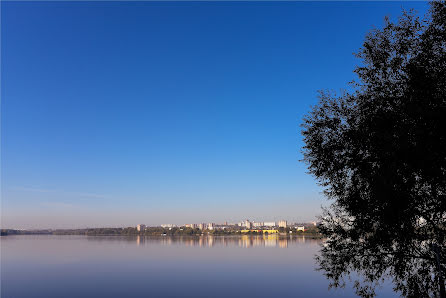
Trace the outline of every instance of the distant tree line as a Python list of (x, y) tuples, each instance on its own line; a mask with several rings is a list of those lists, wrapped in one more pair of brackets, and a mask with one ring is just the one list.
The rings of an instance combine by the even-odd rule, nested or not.
[(50, 230), (23, 230), (5, 229), (1, 229), (1, 236), (14, 235), (35, 235), (52, 234), (52, 231)]

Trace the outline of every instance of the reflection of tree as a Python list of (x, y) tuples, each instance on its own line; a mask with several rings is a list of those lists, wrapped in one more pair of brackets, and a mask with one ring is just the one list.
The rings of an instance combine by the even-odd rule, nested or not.
[(309, 171), (318, 178), (326, 189), (327, 197), (334, 200), (332, 207), (324, 215), (321, 231), (328, 238), (318, 258), (320, 266), (334, 286), (340, 286), (350, 273), (360, 273), (361, 282), (354, 284), (361, 296), (373, 295), (375, 286), (386, 277), (392, 278), (396, 290), (406, 296), (419, 297), (439, 294), (444, 297), (444, 276), (446, 272), (446, 258), (444, 254), (446, 243), (446, 134), (444, 128), (446, 124), (446, 5), (444, 1), (431, 3), (430, 14), (424, 23), (411, 13), (405, 13), (396, 24), (388, 21), (382, 30), (374, 30), (368, 35), (358, 55), (364, 64), (356, 69), (359, 79), (353, 86), (353, 91), (337, 96), (321, 92), (320, 101), (304, 120), (303, 133), (305, 142), (304, 159), (309, 165)]
[[(378, 234), (371, 233), (360, 237), (354, 230), (354, 225), (337, 212), (332, 210), (327, 212), (324, 221), (324, 231), (329, 237), (324, 243), (320, 254), (317, 258), (320, 268), (331, 281), (331, 286), (338, 287), (345, 287), (345, 278), (351, 273), (360, 275), (354, 284), (358, 295), (365, 297), (373, 296), (375, 287), (386, 279), (392, 280), (394, 284), (394, 290), (400, 292), (403, 296), (412, 297), (429, 297), (429, 293), (433, 294), (440, 288), (435, 256), (429, 241), (423, 241), (402, 237), (404, 239), (395, 239), (391, 244), (376, 238)], [(444, 272), (444, 259), (442, 268)]]

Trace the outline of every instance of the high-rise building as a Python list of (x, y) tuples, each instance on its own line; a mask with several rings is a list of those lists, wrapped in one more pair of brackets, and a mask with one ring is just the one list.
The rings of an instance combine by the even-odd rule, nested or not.
[(287, 221), (286, 220), (282, 220), (278, 222), (278, 226), (284, 228), (288, 227), (287, 226)]
[(208, 223), (207, 228), (209, 230), (213, 230), (215, 227), (215, 223)]
[(206, 229), (206, 224), (204, 223), (200, 223), (198, 226), (199, 229), (202, 230)]
[(144, 231), (146, 227), (144, 224), (138, 224), (137, 227), (137, 231), (140, 232)]
[(244, 223), (244, 225), (247, 229), (251, 229), (252, 228), (252, 224), (247, 218)]
[(275, 227), (276, 225), (276, 223), (274, 222), (264, 222), (264, 226), (267, 227)]
[(252, 223), (253, 227), (258, 227), (256, 228), (264, 226), (264, 223), (262, 222), (254, 222)]

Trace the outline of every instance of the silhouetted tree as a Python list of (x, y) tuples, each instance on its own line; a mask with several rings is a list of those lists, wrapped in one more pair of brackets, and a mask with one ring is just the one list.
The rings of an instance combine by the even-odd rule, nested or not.
[(360, 80), (353, 83), (351, 90), (340, 95), (327, 92), (320, 92), (320, 101), (304, 119), (302, 132), (305, 144), (303, 151), (310, 173), (316, 177), (325, 190), (325, 195), (334, 202), (324, 213), (320, 230), (327, 238), (318, 257), (320, 268), (335, 287), (346, 285), (344, 279), (352, 272), (360, 273), (360, 278), (353, 284), (360, 296), (375, 296), (374, 289), (385, 278), (392, 278), (396, 290), (404, 296), (415, 297), (444, 296), (444, 278), (446, 271), (445, 239), (446, 204), (446, 5), (444, 1), (431, 2), (428, 15), (422, 20), (411, 11), (403, 14), (395, 24), (386, 18), (384, 28), (371, 31), (366, 37), (363, 46), (357, 55), (362, 61), (362, 65), (354, 69)]

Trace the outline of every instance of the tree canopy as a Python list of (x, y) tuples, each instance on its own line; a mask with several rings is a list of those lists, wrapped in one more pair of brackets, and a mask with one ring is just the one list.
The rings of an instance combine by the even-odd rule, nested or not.
[(333, 202), (323, 215), (321, 229), (327, 239), (318, 258), (320, 268), (332, 282), (332, 286), (342, 286), (344, 278), (351, 272), (361, 273), (362, 280), (355, 283), (358, 295), (373, 296), (375, 286), (384, 278), (393, 278), (395, 289), (405, 296), (425, 297), (444, 291), (444, 279), (446, 267), (446, 144), (446, 5), (444, 1), (430, 2), (429, 14), (422, 19), (412, 11), (405, 11), (396, 23), (386, 18), (384, 28), (372, 30), (367, 36), (357, 55), (362, 63), (354, 70), (359, 79), (352, 84), (351, 90), (338, 95), (333, 92), (321, 91), (318, 104), (305, 116), (302, 128), (305, 145), (303, 149), (304, 161), (308, 163), (309, 172), (315, 176), (324, 188), (326, 196)]

